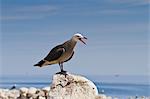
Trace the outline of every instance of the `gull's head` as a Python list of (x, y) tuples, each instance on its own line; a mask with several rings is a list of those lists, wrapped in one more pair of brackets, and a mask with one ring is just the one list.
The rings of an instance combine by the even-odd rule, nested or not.
[(73, 40), (77, 41), (81, 41), (82, 43), (86, 44), (84, 41), (84, 39), (88, 39), (79, 33), (77, 33), (73, 35)]

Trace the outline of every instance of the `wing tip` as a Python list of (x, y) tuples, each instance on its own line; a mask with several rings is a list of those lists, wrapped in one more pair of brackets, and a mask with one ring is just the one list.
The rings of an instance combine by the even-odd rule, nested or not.
[(38, 64), (35, 64), (32, 66), (37, 67), (42, 67), (42, 66)]
[(34, 66), (37, 67), (35, 66), (42, 67), (45, 62), (46, 61), (42, 60), (36, 64), (32, 65)]

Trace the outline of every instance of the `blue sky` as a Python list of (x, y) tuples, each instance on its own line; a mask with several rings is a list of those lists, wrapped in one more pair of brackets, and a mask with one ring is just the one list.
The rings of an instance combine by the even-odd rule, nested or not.
[(148, 75), (148, 35), (149, 21), (148, 16), (148, 7), (150, 4), (148, 0), (71, 0), (31, 0), (1, 0), (1, 14), (0, 18), (1, 24), (1, 39), (2, 43), (0, 47), (1, 47), (1, 71), (2, 75), (36, 75), (50, 75), (59, 71), (59, 67), (58, 64), (42, 68), (37, 68), (32, 66), (46, 56), (50, 50), (52, 48), (56, 45), (61, 43), (66, 40), (70, 39), (75, 32), (80, 32), (88, 38), (87, 46), (85, 46), (79, 42), (75, 49), (76, 51), (74, 57), (68, 62), (64, 64), (64, 69), (74, 73), (88, 75), (113, 75), (117, 74), (124, 75)]

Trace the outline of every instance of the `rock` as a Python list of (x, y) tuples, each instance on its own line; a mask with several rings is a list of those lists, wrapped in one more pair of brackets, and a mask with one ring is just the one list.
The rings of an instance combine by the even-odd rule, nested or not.
[(30, 87), (28, 91), (28, 94), (35, 94), (37, 90), (36, 88), (32, 87)]
[(8, 92), (8, 95), (9, 99), (18, 99), (16, 98), (20, 96), (20, 91), (15, 89), (11, 90)]
[(28, 93), (28, 91), (29, 89), (25, 87), (21, 87), (23, 88), (20, 88), (20, 92), (23, 93)]
[(20, 93), (19, 94), (19, 90), (15, 90), (14, 88), (14, 90), (4, 89), (0, 89), (0, 99), (17, 99), (17, 97), (18, 97)]
[[(82, 76), (70, 74), (68, 73), (67, 75), (61, 74), (55, 74), (53, 77), (52, 86), (51, 84), (50, 90), (48, 95), (49, 99), (80, 99), (78, 98), (83, 99), (96, 99), (97, 96), (98, 96), (98, 92), (97, 88), (94, 84), (93, 82)], [(99, 98), (98, 98), (97, 99), (101, 99)]]
[(50, 91), (50, 87), (46, 87), (42, 88), (42, 90), (47, 92)]
[(7, 89), (0, 89), (0, 99), (8, 99), (6, 92), (7, 93), (10, 91)]
[(29, 89), (25, 87), (21, 87), (23, 88), (20, 88), (20, 94), (19, 99), (26, 99), (27, 95)]
[(37, 90), (36, 88), (32, 87), (31, 86), (28, 90), (27, 97), (31, 97), (36, 98), (37, 96), (35, 94)]
[(50, 92), (50, 87), (46, 87), (42, 88), (42, 90), (43, 91), (45, 96), (47, 97), (48, 95), (49, 90)]
[(45, 92), (42, 90), (39, 89), (36, 91), (36, 95), (39, 96), (43, 96), (44, 97), (45, 96)]
[(111, 99), (105, 96), (107, 95), (102, 94), (98, 94), (100, 95), (97, 95), (95, 99)]
[(48, 98), (42, 97), (44, 96), (39, 96), (39, 98), (37, 99), (46, 99)]

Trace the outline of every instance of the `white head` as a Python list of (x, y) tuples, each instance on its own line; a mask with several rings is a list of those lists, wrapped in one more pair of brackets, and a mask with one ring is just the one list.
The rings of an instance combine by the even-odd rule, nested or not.
[(88, 39), (82, 35), (78, 33), (74, 34), (75, 35), (71, 38), (74, 40), (77, 42), (77, 41), (81, 41), (82, 43), (87, 44), (82, 40), (84, 39)]

